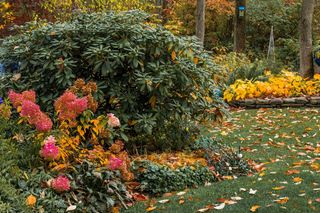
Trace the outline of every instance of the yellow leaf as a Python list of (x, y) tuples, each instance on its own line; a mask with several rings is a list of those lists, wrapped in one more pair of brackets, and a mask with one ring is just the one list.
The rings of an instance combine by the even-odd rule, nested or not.
[(256, 205), (255, 205), (251, 207), (250, 210), (252, 212), (256, 212), (257, 209), (261, 207), (262, 206)]
[(284, 197), (282, 198), (281, 198), (277, 200), (274, 201), (278, 203), (280, 204), (284, 204), (288, 202), (289, 198), (288, 197)]
[(299, 177), (295, 177), (297, 178), (293, 178), (293, 182), (298, 183), (298, 182), (302, 182), (303, 179)]
[(199, 60), (196, 56), (194, 59), (194, 64), (198, 64)]
[(171, 57), (173, 61), (176, 59), (176, 52), (174, 50), (171, 54)]
[(149, 212), (150, 212), (156, 209), (158, 207), (154, 206), (151, 206), (147, 208), (146, 211)]
[(271, 189), (276, 190), (281, 190), (285, 188), (285, 186), (280, 186), (278, 187), (274, 187)]
[(154, 108), (156, 104), (156, 100), (157, 100), (156, 96), (153, 95), (150, 99), (149, 102), (152, 108)]

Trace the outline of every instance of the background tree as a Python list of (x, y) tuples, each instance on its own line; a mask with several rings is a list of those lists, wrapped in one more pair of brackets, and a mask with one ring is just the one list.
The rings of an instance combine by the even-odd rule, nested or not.
[(300, 72), (302, 76), (307, 77), (312, 77), (313, 73), (312, 58), (312, 23), (315, 4), (315, 0), (303, 0), (302, 5), (301, 11), (300, 26)]
[(196, 35), (199, 39), (203, 46), (204, 43), (205, 31), (205, 0), (197, 0), (196, 13)]
[(242, 52), (245, 50), (246, 34), (246, 0), (236, 0), (235, 16), (234, 33), (234, 51), (237, 52)]

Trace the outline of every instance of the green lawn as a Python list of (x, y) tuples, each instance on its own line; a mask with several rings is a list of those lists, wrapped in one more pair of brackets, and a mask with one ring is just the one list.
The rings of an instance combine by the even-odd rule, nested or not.
[[(319, 130), (320, 124), (320, 114), (318, 109), (269, 109), (267, 110), (249, 110), (233, 112), (230, 121), (226, 122), (223, 127), (210, 130), (212, 134), (221, 138), (226, 143), (236, 147), (240, 146), (244, 149), (243, 154), (245, 158), (253, 159), (257, 161), (266, 163), (265, 171), (250, 177), (242, 177), (237, 179), (214, 183), (210, 186), (203, 187), (196, 189), (190, 189), (183, 196), (185, 203), (179, 204), (180, 196), (174, 195), (167, 198), (160, 198), (157, 200), (169, 199), (170, 202), (163, 204), (157, 203), (153, 205), (157, 208), (152, 212), (160, 212), (185, 213), (194, 212), (211, 204), (219, 204), (220, 198), (227, 199), (236, 196), (244, 198), (233, 205), (226, 205), (223, 210), (211, 210), (209, 211), (232, 212), (250, 212), (250, 208), (255, 205), (261, 206), (256, 212), (299, 212), (303, 213), (310, 212), (320, 212), (320, 177), (319, 169), (320, 165), (320, 134)], [(139, 203), (125, 212), (135, 212), (136, 213), (145, 212), (149, 202)], [(274, 201), (286, 197), (290, 199), (285, 203), (281, 204)], [(258, 190), (254, 195), (249, 194), (249, 189)], [(292, 172), (297, 174), (287, 174), (288, 170)], [(300, 177), (302, 182), (297, 182)], [(246, 189), (246, 191), (240, 190), (240, 188)]]

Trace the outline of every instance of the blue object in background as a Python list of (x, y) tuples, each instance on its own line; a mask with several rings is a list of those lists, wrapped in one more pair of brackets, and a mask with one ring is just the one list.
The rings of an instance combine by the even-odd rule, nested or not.
[(4, 75), (5, 71), (5, 66), (4, 65), (0, 63), (0, 76), (3, 75)]
[(244, 11), (246, 9), (245, 6), (239, 6), (239, 11)]
[(19, 69), (20, 65), (17, 61), (16, 63), (14, 63), (10, 65), (11, 71), (17, 71)]
[(4, 101), (2, 100), (4, 99), (0, 97), (0, 103), (1, 105)]
[(315, 58), (314, 60), (319, 67), (320, 65), (320, 59), (319, 58)]

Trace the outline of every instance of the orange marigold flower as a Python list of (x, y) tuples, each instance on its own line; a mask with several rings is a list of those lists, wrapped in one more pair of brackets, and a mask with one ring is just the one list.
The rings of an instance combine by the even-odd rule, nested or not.
[(37, 202), (37, 198), (33, 195), (29, 195), (26, 199), (26, 204), (29, 206), (33, 207), (36, 203)]

